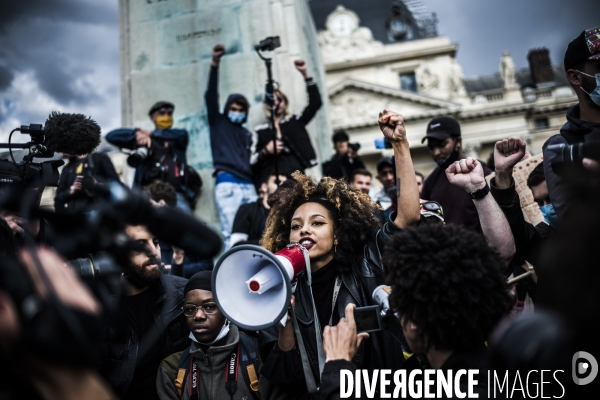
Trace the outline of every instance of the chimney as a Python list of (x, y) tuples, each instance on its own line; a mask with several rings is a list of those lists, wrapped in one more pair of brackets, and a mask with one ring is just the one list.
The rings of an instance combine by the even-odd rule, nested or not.
[(548, 50), (547, 48), (538, 48), (536, 49), (531, 49), (528, 54), (527, 58), (528, 58), (530, 70), (533, 81), (537, 87), (546, 86), (554, 82), (554, 76)]

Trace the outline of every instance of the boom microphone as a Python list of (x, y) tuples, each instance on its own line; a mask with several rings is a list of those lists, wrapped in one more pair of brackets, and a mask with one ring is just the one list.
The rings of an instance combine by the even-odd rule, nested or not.
[[(77, 114), (61, 113), (53, 111), (49, 116), (45, 123), (44, 131), (46, 138), (46, 145), (50, 151), (63, 153), (71, 155), (84, 155), (92, 153), (98, 146), (101, 140), (101, 131), (100, 127), (94, 120), (81, 114)], [(24, 132), (21, 128), (21, 133), (30, 133)]]

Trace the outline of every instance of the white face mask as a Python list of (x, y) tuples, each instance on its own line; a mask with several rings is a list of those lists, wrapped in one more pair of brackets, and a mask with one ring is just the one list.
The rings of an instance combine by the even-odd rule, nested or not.
[(215, 343), (220, 340), (227, 335), (230, 329), (230, 321), (226, 319), (224, 324), (216, 338), (210, 342), (206, 343), (200, 342), (195, 338), (192, 332), (190, 332), (190, 336), (189, 336), (194, 342), (207, 346), (209, 346)]
[(580, 89), (586, 93), (596, 105), (600, 106), (600, 73), (593, 75), (593, 76), (578, 70), (576, 71), (578, 72), (589, 77), (595, 78), (596, 80), (596, 88), (592, 91), (588, 93), (587, 91), (580, 86)]

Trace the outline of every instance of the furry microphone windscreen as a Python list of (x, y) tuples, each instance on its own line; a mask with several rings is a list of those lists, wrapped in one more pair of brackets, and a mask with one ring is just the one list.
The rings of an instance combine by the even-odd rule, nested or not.
[(101, 139), (101, 131), (100, 127), (94, 120), (81, 114), (77, 114), (61, 113), (53, 111), (46, 120), (44, 128), (48, 149), (52, 151), (73, 155), (85, 155), (93, 152), (99, 146)]

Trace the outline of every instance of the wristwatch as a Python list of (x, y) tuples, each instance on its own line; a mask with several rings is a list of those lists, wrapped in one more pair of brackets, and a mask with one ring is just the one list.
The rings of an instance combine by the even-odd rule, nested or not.
[(485, 187), (482, 188), (477, 190), (474, 192), (470, 193), (471, 198), (474, 200), (478, 200), (484, 198), (490, 192), (490, 188), (488, 185), (487, 180), (485, 186)]

